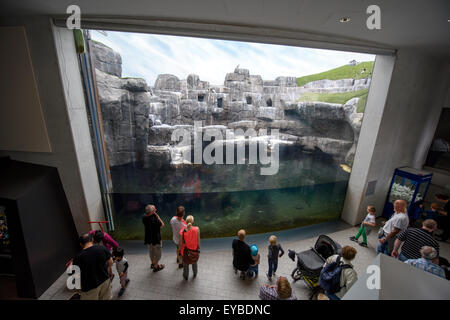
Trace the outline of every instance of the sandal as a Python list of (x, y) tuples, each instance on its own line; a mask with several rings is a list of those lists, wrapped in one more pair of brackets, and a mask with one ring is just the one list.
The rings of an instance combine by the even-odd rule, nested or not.
[(164, 270), (165, 265), (161, 264), (162, 265), (158, 265), (155, 269), (154, 267), (153, 272), (157, 272), (162, 270), (163, 268)]

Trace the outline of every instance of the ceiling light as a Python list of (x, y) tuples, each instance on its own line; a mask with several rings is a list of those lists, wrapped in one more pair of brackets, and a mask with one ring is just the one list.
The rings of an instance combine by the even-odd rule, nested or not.
[(339, 21), (342, 23), (345, 23), (350, 21), (350, 17), (342, 17), (342, 19), (341, 17)]

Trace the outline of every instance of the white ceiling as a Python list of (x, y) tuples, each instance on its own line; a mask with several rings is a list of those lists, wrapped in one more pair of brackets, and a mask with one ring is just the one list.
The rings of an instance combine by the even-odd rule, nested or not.
[[(80, 5), (82, 16), (105, 16), (166, 18), (187, 21), (210, 22), (229, 24), (259, 26), (287, 29), (299, 31), (372, 42), (389, 48), (413, 48), (427, 51), (437, 55), (450, 57), (450, 0), (318, 0), (126, 0), (2, 0), (0, 4), (0, 15), (7, 17), (19, 15), (65, 15), (67, 6), (74, 4)], [(373, 3), (381, 7), (381, 30), (370, 30), (366, 27), (367, 7)], [(339, 23), (340, 17), (351, 17), (350, 23)]]

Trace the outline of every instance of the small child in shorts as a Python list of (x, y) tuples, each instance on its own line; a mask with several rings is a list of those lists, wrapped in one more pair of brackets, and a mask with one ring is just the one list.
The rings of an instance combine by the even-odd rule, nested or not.
[(128, 262), (126, 258), (124, 256), (124, 251), (123, 249), (119, 247), (114, 252), (115, 261), (116, 265), (116, 269), (120, 279), (121, 288), (118, 294), (119, 297), (122, 296), (125, 290), (127, 285), (130, 281), (127, 276), (128, 266)]
[(277, 241), (277, 237), (275, 235), (271, 235), (269, 238), (268, 255), (268, 259), (269, 269), (267, 274), (266, 274), (269, 280), (272, 281), (272, 275), (275, 275), (278, 265), (278, 259), (281, 258), (284, 253), (284, 251), (281, 246)]
[(248, 273), (250, 277), (253, 277), (254, 275), (255, 279), (258, 275), (258, 271), (260, 262), (260, 254), (258, 253), (258, 249), (257, 245), (254, 244), (250, 246), (251, 254), (254, 264), (249, 267)]

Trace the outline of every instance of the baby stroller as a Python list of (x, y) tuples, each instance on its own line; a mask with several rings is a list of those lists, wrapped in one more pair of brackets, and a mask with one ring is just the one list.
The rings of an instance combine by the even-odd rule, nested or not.
[(293, 250), (288, 250), (288, 255), (295, 263), (295, 257), (297, 257), (297, 266), (293, 271), (291, 275), (295, 282), (302, 279), (312, 291), (310, 298), (311, 301), (320, 291), (319, 278), (323, 265), (328, 257), (337, 254), (341, 255), (341, 246), (329, 237), (325, 235), (320, 235), (317, 240), (313, 248), (297, 253)]

